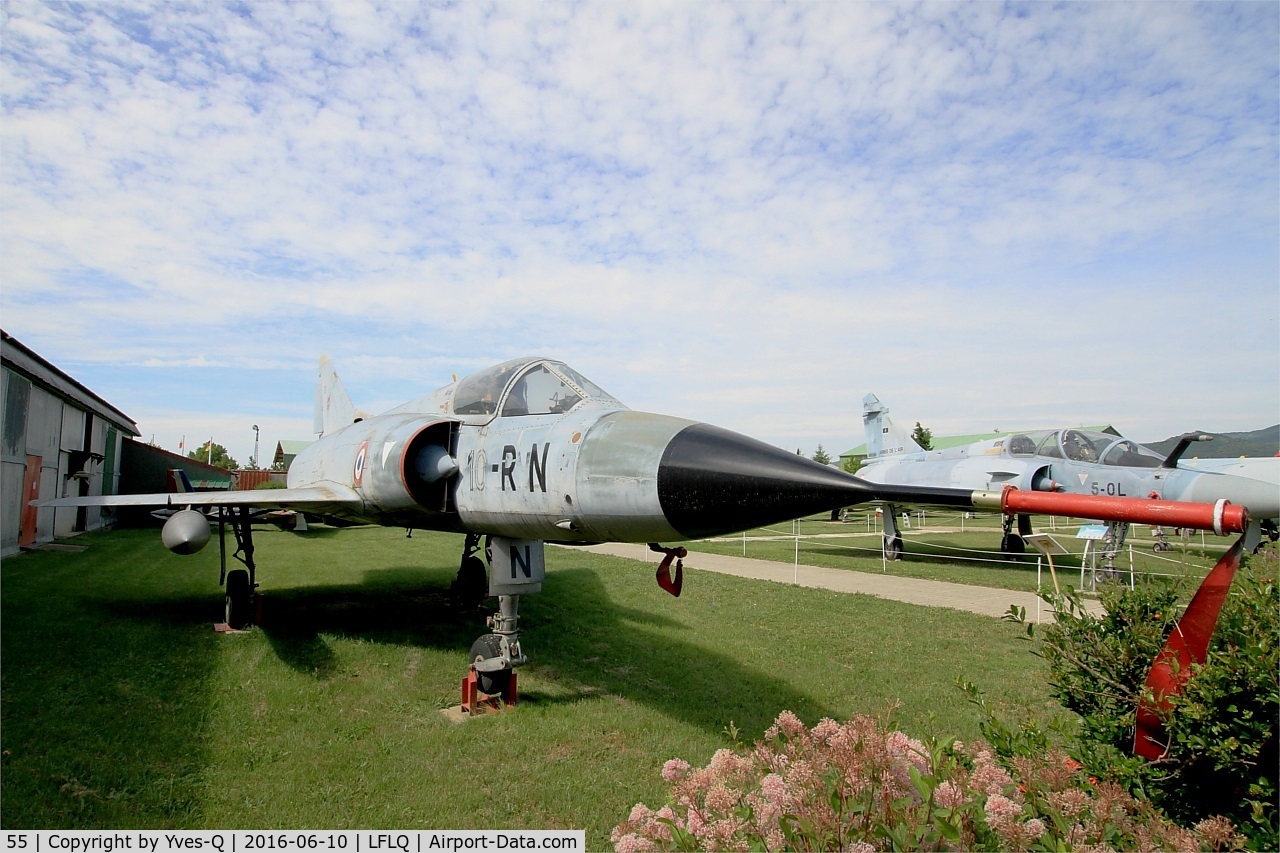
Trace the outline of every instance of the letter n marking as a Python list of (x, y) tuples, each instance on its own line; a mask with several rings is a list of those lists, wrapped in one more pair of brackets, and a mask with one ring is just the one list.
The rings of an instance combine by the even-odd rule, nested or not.
[(511, 565), (511, 576), (513, 580), (517, 580), (517, 564), (527, 580), (532, 578), (532, 562), (529, 544), (523, 547), (523, 556), (521, 555), (520, 550), (517, 546), (513, 545), (510, 547)]

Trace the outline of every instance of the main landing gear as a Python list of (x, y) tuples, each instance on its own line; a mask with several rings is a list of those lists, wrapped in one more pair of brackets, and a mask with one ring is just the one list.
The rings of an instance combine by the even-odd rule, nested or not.
[[(231, 630), (241, 630), (257, 623), (256, 567), (253, 558), (254, 550), (252, 535), (251, 511), (249, 507), (224, 507), (219, 509), (220, 583), (225, 589), (225, 623)], [(246, 567), (227, 571), (227, 557), (225, 541), (225, 529), (229, 522), (238, 546), (232, 556)]]
[(883, 527), (882, 552), (884, 560), (891, 562), (900, 560), (905, 550), (902, 537), (897, 527), (896, 507), (891, 504), (887, 504), (882, 509)]
[(1017, 517), (1017, 533), (1013, 532), (1014, 516), (1005, 515), (1002, 521), (1003, 533), (999, 550), (1009, 559), (1013, 559), (1027, 551), (1024, 537), (1032, 533), (1031, 520), (1029, 516), (1020, 514)]
[(463, 553), (457, 575), (451, 585), (450, 592), (455, 601), (464, 608), (473, 609), (482, 607), (488, 594), (488, 576), (484, 561), (478, 554), (481, 550), (481, 534), (467, 533)]

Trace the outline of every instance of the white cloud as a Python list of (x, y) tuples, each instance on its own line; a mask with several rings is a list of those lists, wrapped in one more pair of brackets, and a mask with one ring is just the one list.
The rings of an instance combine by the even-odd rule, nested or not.
[[(583, 372), (612, 371), (641, 404), (719, 420), (781, 443), (855, 444), (857, 402), (868, 389), (928, 410), (937, 423), (985, 422), (994, 408), (1148, 426), (1155, 436), (1185, 427), (1252, 428), (1276, 420), (1280, 397), (1277, 309), (1277, 79), (1280, 14), (1272, 4), (602, 4), (324, 5), (177, 6), (170, 4), (52, 5), (10, 2), (0, 57), (5, 328), (39, 351), (128, 373), (138, 365), (241, 365), (246, 411), (281, 393), (259, 365), (293, 365), (305, 383), (317, 352), (328, 349), (382, 400), (403, 399), (446, 381), (451, 370), (532, 351), (571, 357)], [(1193, 392), (1137, 398), (1131, 389), (1176, 383)], [(1093, 377), (1075, 390), (1057, 382), (1069, 369)]]

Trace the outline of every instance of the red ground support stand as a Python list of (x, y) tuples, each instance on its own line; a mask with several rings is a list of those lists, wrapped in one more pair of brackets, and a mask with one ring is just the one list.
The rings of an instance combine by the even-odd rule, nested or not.
[(494, 696), (480, 692), (475, 669), (473, 665), (461, 683), (461, 710), (465, 713), (474, 715), (499, 711), (508, 706), (517, 705), (517, 676), (515, 672), (511, 673), (509, 690), (505, 693)]

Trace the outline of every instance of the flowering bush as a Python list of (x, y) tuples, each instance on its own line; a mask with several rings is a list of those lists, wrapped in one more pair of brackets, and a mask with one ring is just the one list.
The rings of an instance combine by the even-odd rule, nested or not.
[(719, 750), (705, 768), (694, 768), (680, 758), (666, 762), (661, 774), (671, 785), (670, 802), (656, 811), (640, 803), (611, 834), (618, 853), (663, 850), (846, 850), (864, 853), (885, 849), (956, 850), (1171, 849), (1234, 849), (1243, 840), (1227, 820), (1210, 818), (1189, 831), (1173, 824), (1113, 783), (1092, 783), (1063, 752), (1051, 750), (1036, 758), (1018, 757), (1006, 769), (984, 743), (928, 746), (862, 715), (842, 724), (825, 718), (810, 730), (793, 714), (785, 710), (749, 753)]
[(1152, 762), (1131, 757), (1136, 712), (1151, 664), (1181, 615), (1178, 588), (1152, 583), (1130, 590), (1117, 584), (1103, 592), (1104, 615), (1090, 615), (1076, 593), (1047, 597), (1059, 612), (1057, 622), (1043, 627), (1040, 651), (1049, 666), (1051, 694), (1082, 718), (1074, 754), (1097, 776), (1117, 781), (1130, 791), (1141, 791), (1168, 814), (1186, 825), (1213, 815), (1224, 815), (1249, 837), (1252, 848), (1272, 850), (1280, 843), (1278, 721), (1280, 717), (1280, 560), (1274, 543), (1245, 559), (1222, 611), (1205, 662), (1192, 668), (1182, 694), (1172, 697), (1165, 727), (1170, 747), (1162, 758)]

